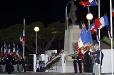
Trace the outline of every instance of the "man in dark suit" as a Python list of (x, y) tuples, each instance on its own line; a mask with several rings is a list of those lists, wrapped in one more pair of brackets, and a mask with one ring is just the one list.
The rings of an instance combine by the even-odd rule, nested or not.
[(94, 65), (93, 66), (93, 72), (95, 75), (99, 75), (101, 72), (100, 73), (101, 69), (102, 62), (104, 55), (100, 49), (99, 51), (98, 45), (94, 45), (96, 46), (96, 48), (92, 54), (93, 54)]
[(83, 59), (84, 65), (84, 72), (91, 73), (92, 73), (93, 69), (92, 59), (91, 54), (90, 50), (89, 52), (90, 48), (88, 45), (87, 47), (85, 47), (84, 51), (85, 49), (84, 57), (84, 61)]
[(11, 74), (13, 71), (14, 70), (13, 65), (12, 63), (13, 59), (12, 55), (9, 54), (6, 59), (6, 72), (8, 72), (8, 74)]

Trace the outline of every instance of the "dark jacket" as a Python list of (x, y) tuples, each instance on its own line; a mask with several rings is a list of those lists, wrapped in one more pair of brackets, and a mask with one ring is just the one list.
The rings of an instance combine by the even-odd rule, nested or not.
[[(100, 62), (102, 66), (102, 62), (104, 55), (102, 52), (103, 51), (98, 50), (94, 52), (93, 55), (95, 55), (95, 63), (96, 63), (100, 64)], [(101, 63), (100, 60), (100, 52), (101, 54)]]

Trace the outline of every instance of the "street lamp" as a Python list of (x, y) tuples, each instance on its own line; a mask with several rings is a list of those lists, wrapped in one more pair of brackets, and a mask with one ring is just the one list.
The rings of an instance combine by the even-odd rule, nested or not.
[(34, 31), (36, 32), (36, 71), (37, 69), (37, 52), (38, 54), (37, 49), (37, 32), (39, 31), (39, 27), (35, 26), (37, 27), (34, 27)]
[(39, 31), (39, 27), (35, 26), (37, 27), (34, 27), (34, 31), (36, 32), (36, 55), (37, 53), (37, 32)]
[(90, 20), (94, 19), (93, 18), (93, 15), (90, 13), (89, 12), (86, 16), (86, 18), (88, 21), (89, 27), (90, 25)]
[(93, 19), (93, 15), (90, 13), (89, 12), (86, 16), (87, 20), (92, 20)]

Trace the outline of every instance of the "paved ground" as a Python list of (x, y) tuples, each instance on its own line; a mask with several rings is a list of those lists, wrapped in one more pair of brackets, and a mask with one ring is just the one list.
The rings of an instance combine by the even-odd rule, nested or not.
[[(78, 72), (78, 74), (74, 73), (61, 73), (49, 72), (36, 72), (38, 73), (32, 72), (19, 72), (10, 74), (11, 75), (93, 75), (90, 73), (83, 73), (79, 74)], [(100, 75), (111, 75), (111, 73), (106, 73), (104, 74), (104, 73)], [(8, 75), (7, 73), (0, 73), (0, 75)]]

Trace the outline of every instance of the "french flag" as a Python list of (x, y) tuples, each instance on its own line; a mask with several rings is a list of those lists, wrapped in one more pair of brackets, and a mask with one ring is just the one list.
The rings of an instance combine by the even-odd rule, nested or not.
[(79, 4), (84, 7), (91, 6), (97, 6), (97, 2), (94, 0), (80, 0)]
[(100, 29), (109, 25), (108, 17), (106, 16), (104, 16), (100, 18), (101, 26), (100, 24)]

